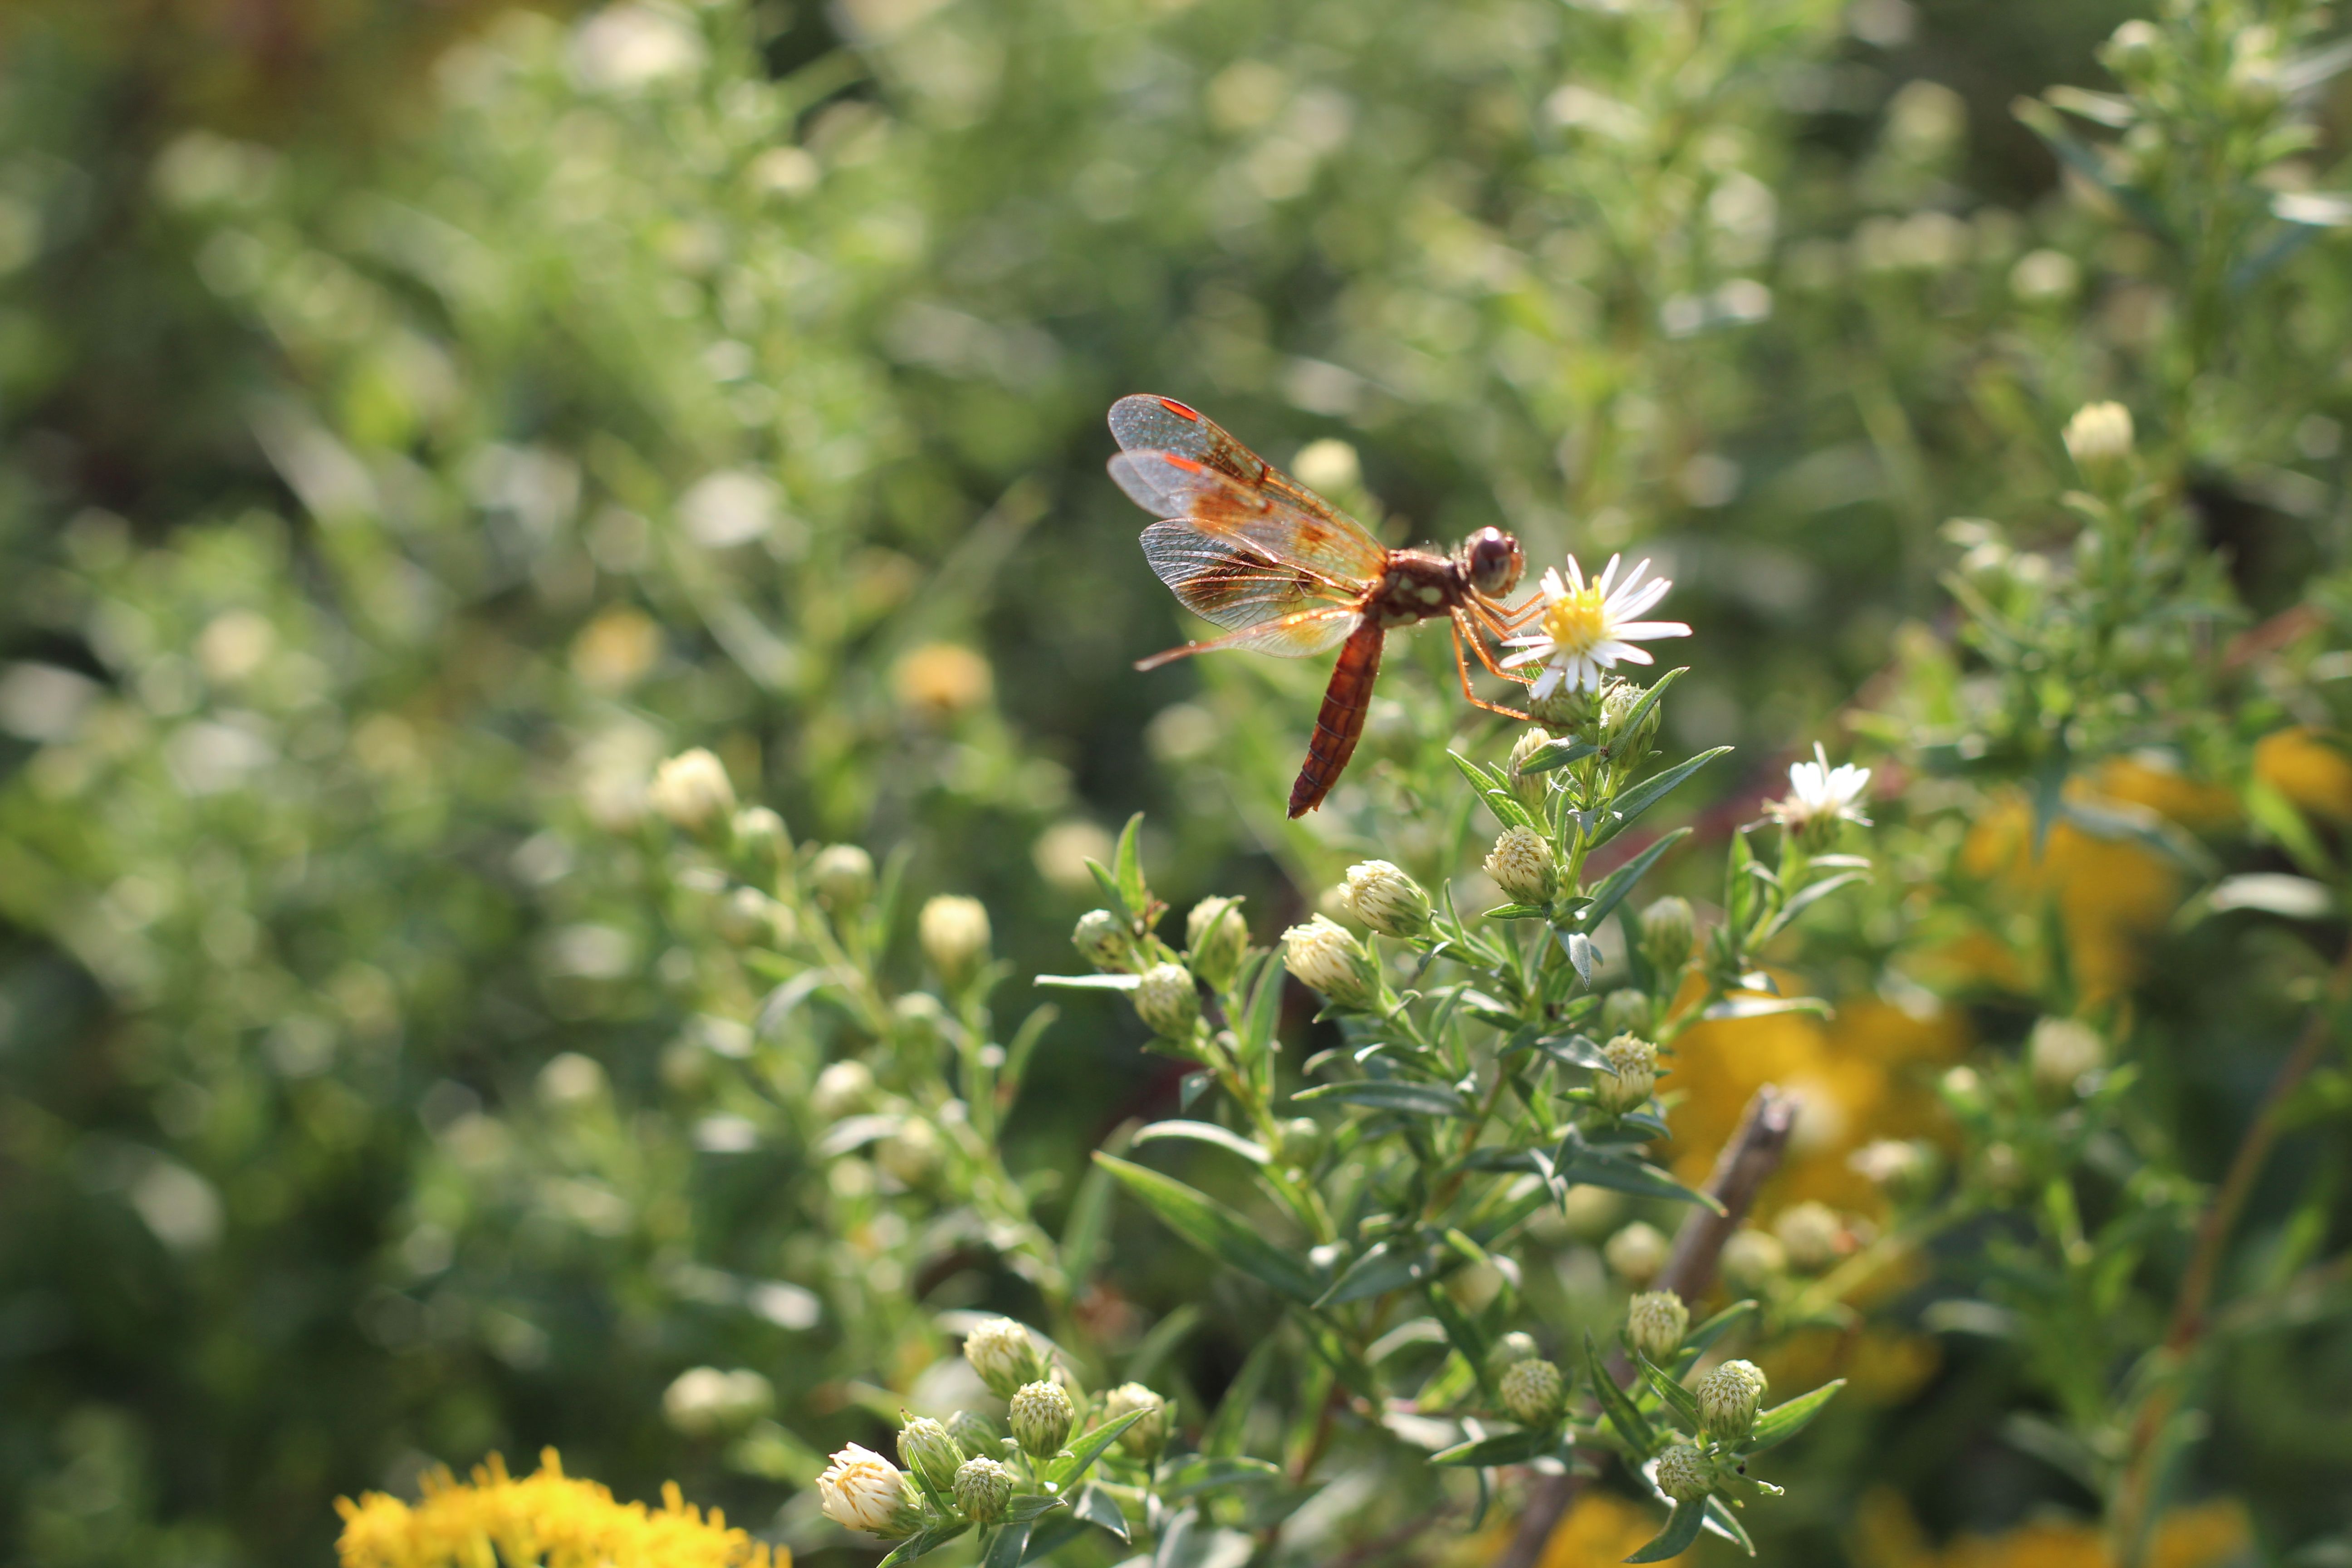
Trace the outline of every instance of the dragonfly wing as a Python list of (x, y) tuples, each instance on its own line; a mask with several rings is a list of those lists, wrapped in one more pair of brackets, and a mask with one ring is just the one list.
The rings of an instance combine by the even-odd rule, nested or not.
[(1185, 521), (1201, 532), (1241, 542), (1262, 558), (1303, 570), (1337, 592), (1358, 596), (1369, 592), (1385, 574), (1388, 551), (1350, 520), (1323, 517), (1302, 510), (1274, 491), (1245, 485), (1223, 470), (1180, 453), (1159, 449), (1125, 450), (1109, 460), (1109, 472), (1134, 500), (1165, 519)]
[(1157, 575), (1192, 613), (1225, 627), (1238, 629), (1297, 614), (1307, 609), (1338, 603), (1354, 608), (1357, 595), (1336, 589), (1317, 575), (1284, 562), (1245, 540), (1205, 532), (1188, 521), (1171, 520), (1154, 523), (1143, 531), (1141, 542), (1146, 557)]
[(1206, 416), (1178, 401), (1152, 395), (1134, 395), (1119, 399), (1109, 411), (1108, 423), (1113, 435), (1126, 451), (1162, 450), (1190, 458), (1222, 472), (1248, 489), (1266, 490), (1317, 521), (1358, 535), (1378, 549), (1378, 542), (1363, 525), (1265, 460)]
[(1183, 657), (1204, 651), (1245, 650), (1288, 658), (1306, 658), (1323, 652), (1346, 640), (1362, 620), (1360, 612), (1345, 605), (1322, 605), (1241, 628), (1209, 641), (1187, 644), (1138, 662), (1136, 668), (1148, 670)]

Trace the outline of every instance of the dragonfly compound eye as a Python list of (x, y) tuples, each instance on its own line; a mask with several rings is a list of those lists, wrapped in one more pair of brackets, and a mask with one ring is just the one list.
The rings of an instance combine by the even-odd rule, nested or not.
[(1478, 593), (1491, 597), (1506, 595), (1514, 589), (1520, 579), (1524, 565), (1522, 552), (1515, 538), (1495, 528), (1486, 528), (1472, 536), (1465, 543), (1466, 569), (1472, 585)]

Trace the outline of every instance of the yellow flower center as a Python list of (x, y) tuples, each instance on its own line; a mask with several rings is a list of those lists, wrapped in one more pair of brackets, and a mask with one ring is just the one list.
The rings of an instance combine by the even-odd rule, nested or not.
[(1543, 613), (1541, 624), (1545, 636), (1559, 648), (1576, 652), (1587, 651), (1605, 637), (1608, 623), (1603, 596), (1597, 584), (1570, 592), (1549, 605)]

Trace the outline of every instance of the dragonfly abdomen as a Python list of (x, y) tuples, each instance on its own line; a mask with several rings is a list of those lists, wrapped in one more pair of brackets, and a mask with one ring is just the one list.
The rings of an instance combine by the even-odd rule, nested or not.
[(1320, 805), (1352, 756), (1361, 734), (1378, 673), (1385, 630), (1377, 619), (1367, 616), (1344, 642), (1320, 708), (1306, 761), (1291, 792), (1287, 816), (1295, 819)]

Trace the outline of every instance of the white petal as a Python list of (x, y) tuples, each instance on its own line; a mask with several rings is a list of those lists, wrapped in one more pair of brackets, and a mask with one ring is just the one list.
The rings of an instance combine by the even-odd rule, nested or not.
[(1628, 622), (1611, 626), (1611, 636), (1622, 640), (1648, 640), (1693, 635), (1688, 624), (1673, 622)]
[(1538, 679), (1530, 689), (1532, 698), (1536, 700), (1546, 698), (1559, 685), (1563, 671), (1556, 666), (1547, 668)]

